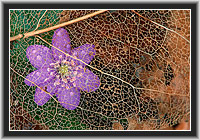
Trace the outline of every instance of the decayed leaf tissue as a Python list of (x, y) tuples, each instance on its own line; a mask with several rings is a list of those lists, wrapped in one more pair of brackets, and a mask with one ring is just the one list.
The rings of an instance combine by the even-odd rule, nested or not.
[(190, 10), (77, 10), (10, 10), (10, 130), (125, 130), (190, 130)]

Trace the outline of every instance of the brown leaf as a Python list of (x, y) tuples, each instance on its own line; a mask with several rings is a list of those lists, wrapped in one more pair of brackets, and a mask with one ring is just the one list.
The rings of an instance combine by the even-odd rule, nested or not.
[(117, 122), (113, 123), (113, 130), (124, 130), (121, 124)]
[(189, 122), (183, 121), (176, 127), (174, 128), (177, 130), (190, 130), (190, 120)]
[[(129, 130), (149, 130), (168, 129), (184, 120), (190, 116), (190, 27), (190, 12), (187, 10), (109, 10), (109, 11), (70, 25), (63, 27), (69, 32), (72, 48), (78, 47), (84, 44), (94, 44), (96, 52), (94, 58), (86, 68), (97, 74), (101, 81), (101, 85), (97, 91), (90, 93), (81, 92), (81, 101), (79, 106), (80, 112), (77, 113), (81, 119), (81, 123), (86, 124), (88, 129), (108, 129), (123, 130), (127, 128)], [(67, 10), (62, 12), (60, 19), (60, 23), (78, 18), (95, 11), (91, 10)], [(113, 120), (119, 122), (123, 118), (128, 119), (128, 123), (123, 124), (117, 123), (112, 124)], [(34, 40), (39, 43), (42, 40)], [(15, 66), (15, 62), (11, 65)], [(29, 73), (28, 70), (24, 72)]]

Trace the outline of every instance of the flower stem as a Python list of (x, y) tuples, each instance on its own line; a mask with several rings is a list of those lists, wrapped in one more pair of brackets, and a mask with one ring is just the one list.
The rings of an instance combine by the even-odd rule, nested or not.
[(37, 34), (39, 34), (50, 31), (51, 30), (57, 29), (61, 27), (75, 23), (86, 19), (105, 12), (108, 10), (101, 10), (97, 11), (93, 13), (86, 15), (70, 21), (66, 22), (50, 27), (40, 30), (34, 31), (29, 32), (24, 34), (25, 35), (20, 34), (16, 35), (18, 36), (10, 37), (10, 41), (13, 41), (19, 39), (23, 37), (25, 38), (36, 35)]

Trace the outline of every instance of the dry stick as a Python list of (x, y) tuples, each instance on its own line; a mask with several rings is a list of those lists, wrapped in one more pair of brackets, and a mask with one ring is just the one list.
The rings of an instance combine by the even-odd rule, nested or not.
[(19, 34), (13, 37), (10, 37), (10, 41), (12, 41), (22, 38), (24, 36), (21, 34)]
[(84, 16), (70, 21), (59, 24), (51, 27), (40, 30), (30, 32), (23, 34), (25, 35), (20, 34), (16, 36), (12, 37), (10, 37), (10, 41), (13, 41), (19, 39), (23, 37), (25, 38), (39, 34), (50, 31), (51, 30), (57, 29), (61, 27), (75, 23), (86, 19), (94, 16), (105, 12), (109, 10), (101, 10), (96, 12), (95, 12)]
[(172, 32), (178, 35), (189, 43), (191, 42), (185, 38), (185, 37), (173, 30), (166, 27), (151, 20), (141, 15), (134, 10), (131, 11), (133, 12), (139, 16), (157, 25), (162, 27), (163, 28)]

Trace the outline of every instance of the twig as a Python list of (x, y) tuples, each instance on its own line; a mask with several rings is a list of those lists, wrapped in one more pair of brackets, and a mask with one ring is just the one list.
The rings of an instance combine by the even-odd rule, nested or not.
[(23, 34), (25, 35), (20, 34), (16, 36), (12, 37), (10, 37), (10, 41), (13, 41), (19, 39), (23, 37), (25, 38), (36, 35), (37, 34), (39, 34), (50, 31), (51, 30), (52, 30), (68, 25), (81, 21), (94, 16), (105, 12), (109, 10), (99, 10), (101, 11), (97, 11), (95, 12), (84, 16), (70, 21), (59, 24), (51, 27), (40, 30), (30, 32)]
[(10, 37), (10, 41), (12, 41), (22, 38), (24, 36), (21, 34), (19, 34), (13, 37)]

